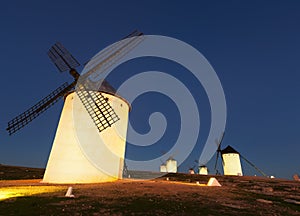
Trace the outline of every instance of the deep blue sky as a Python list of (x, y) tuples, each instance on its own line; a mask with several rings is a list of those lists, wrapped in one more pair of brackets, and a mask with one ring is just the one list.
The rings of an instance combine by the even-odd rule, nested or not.
[[(0, 52), (2, 80), (0, 87), (1, 92), (0, 145), (0, 163), (5, 164), (40, 167), (45, 167), (51, 147), (62, 106), (62, 101), (15, 135), (9, 137), (5, 130), (7, 121), (28, 108), (64, 82), (72, 80), (68, 74), (60, 74), (47, 57), (46, 52), (55, 41), (61, 41), (81, 63), (85, 62), (103, 48), (125, 36), (133, 30), (138, 29), (146, 34), (166, 35), (185, 41), (200, 51), (210, 62), (220, 78), (226, 97), (228, 114), (224, 146), (231, 145), (268, 174), (278, 177), (290, 178), (295, 173), (300, 173), (299, 164), (300, 140), (299, 136), (300, 118), (299, 82), (300, 78), (300, 2), (294, 1), (191, 1), (187, 4), (182, 1), (98, 1), (58, 1), (6, 1), (0, 5), (0, 24), (1, 28), (0, 41)], [(146, 59), (144, 67), (139, 60), (123, 67), (132, 70), (156, 69), (152, 65), (165, 67), (163, 62), (156, 59)], [(137, 110), (131, 114), (132, 121), (140, 132), (147, 132), (147, 119), (142, 120), (143, 113)], [(181, 168), (182, 172), (187, 170), (201, 150), (201, 140), (199, 145), (189, 160)], [(161, 96), (157, 96), (161, 102), (166, 104), (162, 109), (173, 104)], [(147, 106), (142, 101), (136, 100), (136, 107)], [(208, 129), (208, 123), (203, 129), (204, 140)], [(245, 170), (246, 174), (254, 174), (246, 165)], [(193, 96), (204, 97), (200, 91)], [(174, 71), (175, 75), (181, 68), (177, 67)], [(112, 82), (117, 85), (121, 78)], [(173, 69), (173, 65), (169, 64), (169, 69)], [(136, 150), (131, 149), (133, 156)], [(210, 161), (209, 168), (213, 169)]]

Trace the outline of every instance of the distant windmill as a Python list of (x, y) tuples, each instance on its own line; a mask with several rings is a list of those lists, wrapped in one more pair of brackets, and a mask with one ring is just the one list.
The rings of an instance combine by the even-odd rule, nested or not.
[[(177, 162), (174, 157), (177, 155), (177, 152), (172, 152), (174, 153), (170, 155), (166, 161), (165, 163), (162, 159), (160, 159), (161, 163), (160, 168), (160, 172), (177, 173)], [(162, 155), (165, 155), (167, 152), (164, 150), (162, 150), (160, 151)]]
[(199, 168), (199, 174), (202, 175), (208, 175), (209, 170), (208, 169), (206, 165), (200, 165)]
[(224, 175), (234, 175), (241, 176), (243, 175), (239, 152), (237, 152), (233, 147), (229, 146), (228, 146), (227, 147), (221, 150), (221, 152), (223, 163), (223, 167)]
[(257, 167), (251, 162), (242, 155), (239, 152), (229, 145), (225, 148), (221, 150), (221, 146), (224, 136), (225, 133), (223, 133), (220, 140), (215, 142), (218, 145), (216, 158), (215, 167), (214, 166), (217, 175), (221, 174), (217, 168), (217, 166), (218, 158), (221, 156), (222, 163), (223, 167), (224, 175), (234, 175), (241, 176), (243, 175), (241, 163), (240, 157), (241, 158), (251, 166), (256, 169), (259, 173), (266, 177), (267, 175)]
[[(108, 49), (103, 50), (89, 61), (87, 66), (93, 66), (88, 72), (81, 76), (75, 69), (79, 64), (77, 60), (58, 42), (50, 48), (48, 55), (60, 71), (68, 71), (73, 76), (74, 80), (71, 84), (65, 83), (29, 109), (9, 122), (7, 129), (10, 135), (14, 133), (22, 128), (54, 104), (65, 95), (65, 101), (61, 116), (47, 165), (44, 177), (42, 182), (61, 183), (89, 183), (115, 180), (122, 177), (124, 166), (124, 162), (127, 125), (128, 121), (128, 114), (130, 106), (126, 100), (115, 94), (115, 90), (104, 80), (98, 90), (94, 88), (95, 83), (89, 79), (90, 75), (104, 71), (131, 50), (143, 40), (142, 33), (138, 31), (135, 31), (127, 36), (126, 40), (118, 42)], [(80, 127), (80, 135), (75, 129), (75, 118), (77, 118), (77, 123), (76, 127)], [(76, 108), (73, 102), (78, 99), (80, 103)], [(76, 94), (72, 89), (77, 85)], [(72, 115), (74, 110), (76, 111), (77, 116)], [(92, 158), (87, 156), (92, 154)], [(107, 168), (102, 169), (103, 165)], [(84, 82), (78, 82), (79, 79)], [(116, 128), (117, 132), (113, 129)]]
[(205, 164), (201, 164), (200, 165), (199, 160), (195, 160), (196, 165), (197, 163), (198, 169), (198, 174), (203, 175), (208, 175), (208, 169), (206, 165)]
[(188, 166), (188, 173), (191, 174), (195, 174), (195, 168), (198, 164), (198, 160), (194, 160), (194, 164)]
[(172, 155), (167, 159), (166, 164), (167, 172), (170, 173), (177, 173), (177, 161), (175, 160), (173, 155)]
[(160, 172), (164, 173), (168, 172), (167, 171), (166, 163), (162, 161), (164, 160), (161, 160), (160, 171)]
[(239, 175), (239, 176), (243, 175), (242, 172), (241, 164), (240, 160), (239, 153), (230, 146), (228, 146), (224, 149), (222, 151), (221, 147), (222, 141), (223, 141), (225, 132), (224, 131), (219, 141), (216, 141), (217, 146), (218, 144), (216, 159), (215, 166), (216, 174), (219, 175), (221, 174), (217, 168), (217, 164), (219, 156), (221, 156), (222, 163), (223, 167), (224, 175)]

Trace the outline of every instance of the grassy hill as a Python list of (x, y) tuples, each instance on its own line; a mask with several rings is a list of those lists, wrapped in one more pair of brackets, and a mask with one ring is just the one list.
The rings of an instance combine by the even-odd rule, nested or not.
[(43, 178), (43, 176), (45, 169), (41, 168), (32, 168), (26, 167), (14, 166), (4, 165), (0, 164), (0, 180), (9, 180), (28, 179), (39, 179)]
[[(218, 187), (203, 187), (199, 184), (205, 184), (211, 176), (207, 176), (178, 173), (171, 173), (153, 180), (144, 181), (136, 179), (148, 178), (159, 174), (139, 171), (130, 171), (131, 178), (113, 182), (90, 184), (47, 184), (39, 182), (43, 175), (44, 169), (0, 165), (0, 208), (0, 215), (123, 215), (254, 215), (300, 215), (300, 182), (282, 179), (275, 179), (247, 176), (215, 176), (222, 186)], [(74, 198), (68, 198), (64, 197), (69, 186), (73, 187)]]

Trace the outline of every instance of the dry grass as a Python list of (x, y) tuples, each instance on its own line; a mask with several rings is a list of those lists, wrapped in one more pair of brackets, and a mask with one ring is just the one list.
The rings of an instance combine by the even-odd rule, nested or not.
[[(230, 177), (216, 176), (223, 187), (202, 187), (196, 184), (196, 180), (202, 183), (206, 183), (210, 176), (189, 175), (183, 174), (168, 174), (169, 181), (166, 181), (166, 177), (150, 181), (132, 180), (123, 180), (109, 183), (64, 185), (44, 184), (40, 183), (40, 180), (20, 180), (0, 181), (0, 194), (3, 189), (7, 190), (19, 188), (37, 191), (42, 193), (27, 194), (17, 197), (13, 197), (0, 201), (0, 215), (300, 215), (300, 205), (296, 203), (300, 200), (300, 183), (295, 181), (272, 179), (253, 177)], [(65, 198), (64, 195), (70, 185), (73, 187), (73, 192), (76, 198)], [(47, 188), (52, 189), (52, 191), (47, 191)], [(292, 199), (295, 203), (290, 202)]]

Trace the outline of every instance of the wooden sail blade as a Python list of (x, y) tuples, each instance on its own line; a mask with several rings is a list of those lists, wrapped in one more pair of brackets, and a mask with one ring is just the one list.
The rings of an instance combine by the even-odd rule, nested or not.
[(248, 164), (254, 168), (261, 174), (266, 177), (268, 176), (260, 169), (247, 159), (242, 155), (239, 153), (240, 157), (245, 160)]
[(124, 39), (132, 37), (139, 36), (143, 35), (143, 33), (137, 30), (135, 30), (128, 35), (123, 38)]
[(123, 40), (111, 46), (107, 49), (105, 49), (96, 56), (88, 63), (90, 67), (85, 74), (81, 75), (77, 84), (76, 92), (87, 111), (100, 132), (109, 127), (113, 124), (119, 120), (119, 118), (112, 107), (101, 93), (99, 92), (97, 88), (93, 87), (93, 83), (90, 79), (91, 75), (95, 81), (99, 78), (95, 77), (100, 74), (114, 64), (127, 53), (129, 52), (140, 43), (144, 39), (141, 37), (136, 37), (142, 35), (142, 33), (136, 30), (130, 34), (125, 38), (129, 40)]
[(104, 72), (110, 67), (132, 50), (139, 44), (144, 40), (143, 33), (142, 33), (138, 31), (134, 31), (134, 32), (127, 36), (126, 40), (122, 40), (110, 46), (102, 51), (94, 57), (88, 62), (86, 66), (89, 67), (85, 73), (80, 76), (80, 81), (81, 79), (83, 83), (85, 79), (89, 78), (90, 75), (92, 75), (94, 80), (97, 79), (100, 74)]
[(106, 98), (99, 92), (92, 89), (87, 86), (87, 85), (88, 84), (84, 85), (78, 82), (77, 87), (78, 88), (76, 92), (85, 108), (95, 124), (99, 131), (100, 132), (111, 126), (113, 124), (119, 120), (119, 118), (112, 107), (108, 102)]
[(62, 72), (73, 69), (79, 66), (80, 65), (79, 63), (71, 54), (61, 43), (57, 42), (50, 48), (47, 54), (59, 70), (61, 72)]
[(218, 174), (217, 165), (217, 164), (219, 156), (219, 154), (221, 153), (217, 152), (216, 159), (214, 167), (214, 169)]
[(67, 82), (60, 86), (48, 95), (33, 106), (21, 114), (14, 118), (10, 121), (8, 122), (8, 126), (6, 130), (8, 131), (9, 135), (11, 135), (22, 128), (28, 124), (46, 110), (57, 102), (60, 98), (64, 96), (64, 94), (71, 90), (75, 86), (76, 82), (75, 81), (69, 85), (68, 84)]

